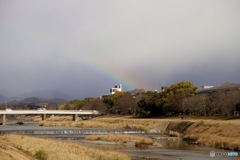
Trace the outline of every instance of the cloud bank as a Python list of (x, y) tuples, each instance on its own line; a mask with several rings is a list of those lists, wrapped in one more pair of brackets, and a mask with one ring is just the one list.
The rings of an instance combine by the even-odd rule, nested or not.
[(240, 83), (240, 44), (240, 2), (236, 0), (215, 0), (211, 1), (203, 0), (192, 1), (188, 0), (134, 0), (130, 1), (126, 0), (117, 1), (105, 0), (99, 1), (95, 0), (85, 1), (60, 1), (55, 0), (43, 1), (36, 1), (25, 0), (21, 1), (0, 1), (0, 73), (1, 77), (0, 84), (0, 90), (9, 96), (36, 90), (52, 89), (61, 91), (74, 97), (97, 96), (107, 93), (109, 88), (118, 83), (122, 83), (126, 90), (141, 88), (150, 90), (182, 80), (188, 80), (198, 85), (218, 85), (227, 81)]

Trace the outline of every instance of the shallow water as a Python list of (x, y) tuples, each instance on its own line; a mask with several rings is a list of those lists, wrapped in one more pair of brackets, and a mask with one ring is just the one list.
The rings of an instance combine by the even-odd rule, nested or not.
[[(86, 146), (106, 150), (110, 150), (119, 151), (127, 154), (134, 160), (148, 159), (155, 160), (208, 160), (213, 159), (210, 155), (210, 151), (221, 152), (229, 152), (229, 151), (217, 149), (209, 147), (206, 147), (191, 145), (181, 141), (158, 140), (155, 141), (162, 145), (162, 147), (152, 146), (147, 148), (141, 149), (134, 146), (124, 145), (112, 145), (100, 144), (88, 143), (84, 143), (79, 140), (73, 140), (75, 143), (79, 143)], [(230, 160), (236, 160), (240, 158), (240, 157), (217, 156), (215, 159), (225, 160), (229, 159)]]

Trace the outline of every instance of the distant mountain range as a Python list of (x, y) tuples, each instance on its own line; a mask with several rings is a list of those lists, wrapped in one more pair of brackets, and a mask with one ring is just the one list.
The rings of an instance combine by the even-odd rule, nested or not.
[[(68, 102), (68, 100), (56, 98), (49, 99), (45, 99), (34, 97), (28, 97), (30, 98), (26, 98), (22, 100), (9, 100), (8, 98), (8, 101), (0, 102), (0, 104), (8, 106), (27, 106), (33, 108), (43, 107), (48, 106), (56, 106), (60, 104), (63, 104)], [(2, 97), (1, 95), (0, 97)]]
[(16, 97), (23, 99), (21, 98), (33, 97), (37, 97), (47, 99), (57, 98), (64, 99), (68, 100), (72, 98), (71, 97), (65, 94), (55, 90), (43, 90), (41, 91), (37, 91), (27, 92), (19, 95)]
[(21, 106), (28, 105), (38, 105), (46, 103), (47, 104), (52, 105), (56, 105), (66, 103), (69, 99), (70, 101), (71, 97), (62, 93), (58, 91), (52, 90), (45, 90), (43, 91), (37, 91), (29, 92), (18, 95), (14, 97), (6, 97), (2, 95), (0, 95), (0, 104), (2, 104), (15, 105)]
[(55, 98), (53, 99), (43, 99), (35, 97), (28, 97), (30, 98), (26, 98), (20, 101), (12, 101), (8, 103), (8, 105), (15, 106), (24, 106), (37, 107), (54, 106), (58, 106), (56, 105), (67, 103), (67, 100)]

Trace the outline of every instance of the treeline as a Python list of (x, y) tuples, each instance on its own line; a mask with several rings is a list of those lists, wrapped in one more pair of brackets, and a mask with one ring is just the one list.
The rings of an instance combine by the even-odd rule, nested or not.
[(159, 92), (151, 91), (146, 92), (142, 89), (136, 89), (130, 92), (118, 92), (112, 95), (101, 97), (103, 98), (86, 98), (83, 100), (72, 100), (65, 104), (58, 107), (60, 109), (74, 109), (78, 110), (83, 109), (98, 110), (105, 114), (138, 115), (142, 117), (151, 117), (165, 115), (228, 115), (239, 114), (240, 110), (240, 86), (238, 85), (219, 87), (221, 88), (215, 89), (205, 90), (199, 91), (197, 86), (190, 82), (186, 81), (183, 81), (173, 84)]
[(217, 89), (209, 90), (198, 92), (195, 96), (188, 98), (184, 99), (183, 104), (183, 111), (185, 114), (200, 115), (238, 115), (239, 117), (240, 111), (240, 85), (232, 86), (221, 87)]

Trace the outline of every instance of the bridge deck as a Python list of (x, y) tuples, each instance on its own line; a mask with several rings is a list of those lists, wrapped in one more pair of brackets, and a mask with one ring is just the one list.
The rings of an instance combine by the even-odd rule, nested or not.
[(14, 110), (8, 111), (4, 110), (0, 110), (0, 114), (10, 115), (14, 115), (29, 114), (58, 114), (71, 115), (75, 114), (80, 115), (98, 115), (99, 113), (98, 111), (94, 110)]

